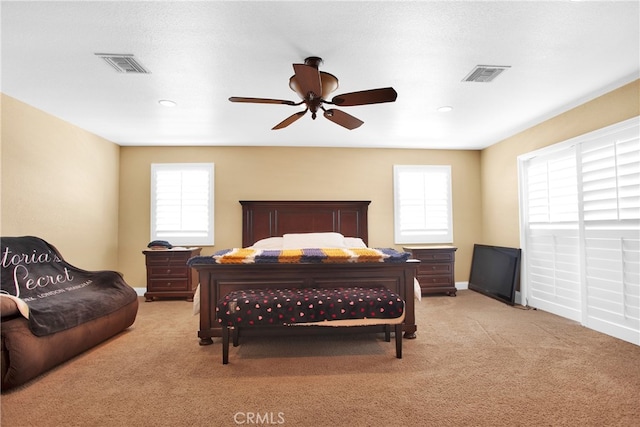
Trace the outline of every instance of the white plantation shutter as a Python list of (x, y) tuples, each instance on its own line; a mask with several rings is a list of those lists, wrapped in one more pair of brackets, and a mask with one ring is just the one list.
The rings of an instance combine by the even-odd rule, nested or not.
[(574, 146), (549, 155), (532, 158), (527, 165), (526, 181), (527, 231), (526, 263), (529, 280), (529, 305), (549, 311), (577, 321), (581, 321), (581, 294), (578, 229), (579, 223), (577, 185), (577, 173)]
[(453, 243), (451, 186), (451, 166), (410, 165), (394, 165), (394, 214), (395, 243), (399, 244), (416, 243)]
[(214, 241), (213, 230), (213, 197), (214, 165), (210, 163), (182, 163), (178, 164), (151, 164), (151, 240), (167, 240), (174, 246), (197, 245), (213, 245)]
[(584, 216), (584, 225), (586, 306), (584, 324), (589, 327), (640, 344), (640, 147), (640, 141), (637, 128), (630, 127), (584, 143), (581, 147), (582, 189)]
[(523, 261), (523, 290), (526, 296), (527, 304), (580, 322), (586, 326), (630, 342), (640, 345), (640, 130), (638, 117), (521, 157), (519, 161), (521, 182)]

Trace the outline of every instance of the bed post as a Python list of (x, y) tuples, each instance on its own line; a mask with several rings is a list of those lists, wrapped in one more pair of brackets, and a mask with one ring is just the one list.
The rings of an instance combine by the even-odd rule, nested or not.
[(209, 345), (213, 344), (211, 333), (213, 326), (211, 317), (215, 316), (215, 307), (212, 306), (211, 301), (211, 295), (212, 287), (210, 283), (211, 276), (208, 271), (199, 270), (200, 310), (199, 314), (200, 318), (200, 328), (197, 335), (200, 337), (199, 345)]

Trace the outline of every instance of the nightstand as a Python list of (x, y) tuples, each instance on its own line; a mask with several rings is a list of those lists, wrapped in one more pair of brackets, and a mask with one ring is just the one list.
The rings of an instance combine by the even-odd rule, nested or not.
[(145, 301), (153, 301), (155, 297), (180, 298), (185, 298), (189, 301), (193, 301), (195, 291), (198, 284), (198, 274), (187, 265), (187, 260), (192, 257), (200, 254), (201, 248), (172, 248), (174, 249), (150, 250), (144, 250), (143, 253), (146, 258), (147, 282), (147, 292), (144, 293)]
[(408, 246), (403, 248), (406, 251), (411, 253), (412, 257), (421, 261), (417, 269), (417, 279), (420, 285), (422, 294), (445, 293), (451, 296), (455, 296), (457, 290), (455, 286), (454, 272), (456, 247), (450, 246)]

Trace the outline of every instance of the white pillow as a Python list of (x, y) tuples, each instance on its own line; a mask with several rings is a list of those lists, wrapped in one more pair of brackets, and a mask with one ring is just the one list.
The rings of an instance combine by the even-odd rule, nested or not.
[(344, 237), (344, 243), (347, 248), (367, 248), (366, 244), (364, 242), (361, 238), (349, 237)]
[(294, 249), (317, 248), (346, 248), (344, 241), (344, 237), (342, 234), (333, 232), (327, 232), (325, 233), (294, 233), (284, 234), (283, 239), (283, 245), (282, 249)]
[(262, 239), (254, 243), (251, 247), (258, 249), (282, 249), (283, 245), (283, 237), (272, 237), (268, 238)]

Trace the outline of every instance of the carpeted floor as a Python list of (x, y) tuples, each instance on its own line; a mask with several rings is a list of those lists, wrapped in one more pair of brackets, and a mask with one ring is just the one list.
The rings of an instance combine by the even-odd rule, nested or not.
[(382, 335), (351, 335), (336, 337), (246, 338), (238, 348), (231, 348), (229, 365), (222, 366), (219, 339), (213, 346), (198, 346), (198, 317), (193, 315), (191, 303), (181, 301), (141, 302), (138, 317), (131, 329), (18, 389), (1, 394), (1, 426), (224, 426), (247, 425), (342, 426), (640, 426), (640, 348), (544, 312), (511, 307), (471, 291), (460, 291), (457, 297), (439, 296), (424, 297), (416, 308), (418, 339), (404, 341), (403, 359), (395, 359), (394, 343), (384, 342)]

